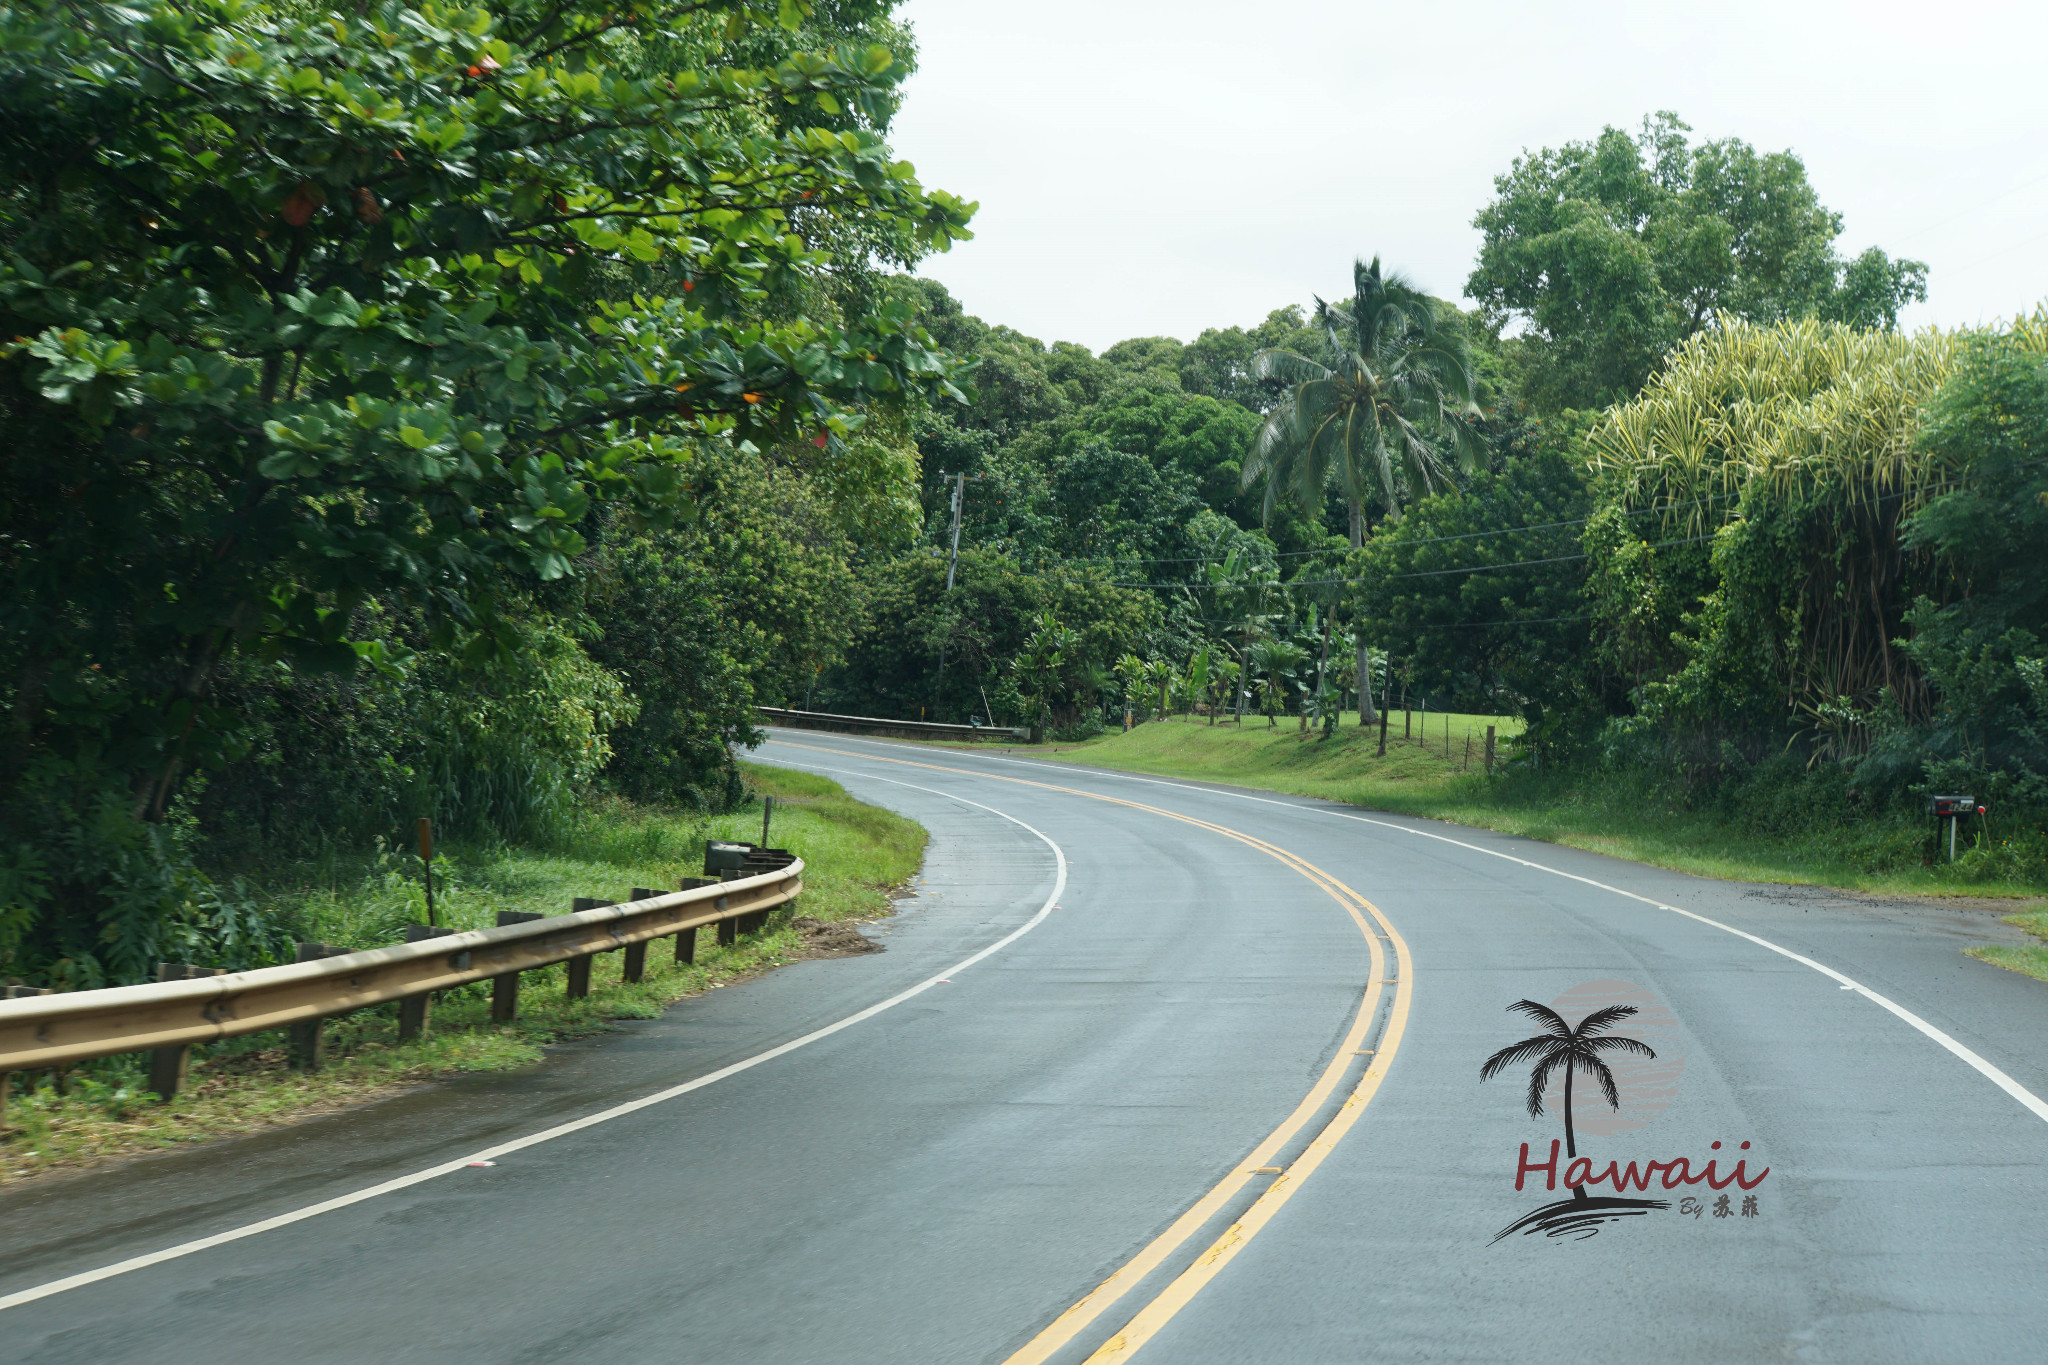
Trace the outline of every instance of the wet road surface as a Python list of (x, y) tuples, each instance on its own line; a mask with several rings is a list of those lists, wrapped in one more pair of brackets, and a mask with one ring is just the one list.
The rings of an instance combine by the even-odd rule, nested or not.
[[(1435, 822), (1034, 761), (781, 731), (759, 757), (825, 773), (933, 831), (917, 894), (883, 930), (884, 954), (797, 964), (553, 1054), (537, 1069), (436, 1087), (343, 1116), (0, 1196), (0, 1299), (452, 1165), (369, 1198), (0, 1310), (0, 1360), (27, 1362), (630, 1362), (1159, 1361), (2033, 1361), (2048, 1347), (2048, 1240), (2037, 1230), (2048, 1189), (2048, 987), (1962, 956), (1959, 947), (2011, 933), (1982, 914), (1700, 879)], [(1602, 1001), (1638, 1005), (1615, 1030), (1655, 1046), (1658, 1062), (1618, 1068), (1619, 1112), (1581, 1075), (1573, 1109), (1588, 1170), (1666, 1163), (1637, 1201), (1667, 1204), (1566, 1236), (1496, 1233), (1566, 1192), (1516, 1168), (1564, 1136), (1554, 1092), (1541, 1119), (1525, 1112), (1526, 1068), (1480, 1084), (1479, 1063), (1535, 1027), (1504, 1007), (1527, 996), (1576, 1017)], [(466, 1158), (592, 1119), (473, 1169)]]

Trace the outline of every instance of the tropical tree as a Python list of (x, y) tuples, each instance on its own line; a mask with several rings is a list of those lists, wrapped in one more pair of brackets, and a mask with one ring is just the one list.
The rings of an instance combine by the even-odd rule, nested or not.
[(1213, 646), (1207, 645), (1190, 655), (1186, 669), (1181, 677), (1179, 688), (1184, 703), (1189, 710), (1201, 702), (1208, 690), (1213, 654)]
[(1127, 726), (1132, 711), (1148, 685), (1148, 664), (1134, 653), (1127, 652), (1118, 659), (1114, 666), (1114, 673), (1122, 684)]
[(1169, 715), (1171, 707), (1170, 698), (1178, 674), (1170, 660), (1162, 657), (1149, 662), (1146, 667), (1146, 678), (1149, 688), (1156, 689), (1158, 702), (1157, 717), (1163, 720)]
[(1269, 718), (1269, 729), (1277, 726), (1277, 715), (1284, 706), (1290, 682), (1296, 672), (1309, 658), (1308, 651), (1288, 641), (1269, 639), (1256, 642), (1248, 652), (1247, 665), (1250, 674), (1259, 680), (1262, 712)]
[(1081, 642), (1078, 633), (1060, 624), (1048, 611), (1037, 616), (1033, 632), (1012, 664), (1010, 684), (1023, 705), (1033, 730), (1042, 730), (1052, 716), (1054, 705), (1069, 700), (1075, 694), (1082, 661), (1078, 655)]
[[(1784, 746), (1783, 728), (1796, 719), (1820, 733), (1818, 751), (1846, 758), (1863, 751), (1894, 707), (1909, 721), (1924, 721), (1934, 704), (1926, 679), (1897, 641), (1911, 634), (1906, 615), (1916, 597), (1952, 594), (1946, 559), (1912, 552), (1903, 527), (1969, 473), (1976, 445), (1920, 441), (1923, 413), (1967, 353), (1966, 337), (1935, 332), (1906, 336), (1808, 320), (1759, 326), (1724, 317), (1717, 329), (1687, 341), (1634, 401), (1613, 410), (1588, 436), (1591, 471), (1623, 517), (1588, 526), (1594, 638), (1611, 644), (1643, 640), (1649, 657), (1616, 660), (1630, 671), (1670, 675), (1641, 689), (1641, 713), (1671, 727), (1701, 764), (1718, 767), (1731, 746), (1755, 759)], [(2012, 322), (1998, 345), (2036, 365), (2048, 354), (2048, 308)]]
[(1208, 683), (1208, 692), (1210, 707), (1209, 722), (1212, 726), (1216, 724), (1218, 713), (1227, 708), (1232, 697), (1236, 692), (1242, 671), (1241, 665), (1233, 659), (1217, 659), (1212, 663)]
[(1104, 696), (1115, 696), (1116, 682), (1113, 672), (1103, 664), (1090, 660), (1082, 663), (1074, 670), (1077, 703), (1085, 699), (1096, 711), (1099, 717)]
[[(1572, 1113), (1573, 1080), (1576, 1069), (1584, 1069), (1600, 1084), (1602, 1095), (1614, 1110), (1620, 1106), (1615, 1076), (1598, 1053), (1613, 1051), (1654, 1058), (1654, 1051), (1639, 1040), (1606, 1033), (1615, 1023), (1637, 1012), (1635, 1005), (1608, 1006), (1588, 1013), (1574, 1029), (1552, 1008), (1525, 998), (1507, 1007), (1510, 1012), (1521, 1012), (1537, 1020), (1545, 1031), (1497, 1051), (1482, 1064), (1481, 1081), (1490, 1079), (1513, 1065), (1534, 1061), (1527, 1094), (1527, 1109), (1532, 1118), (1544, 1115), (1543, 1094), (1553, 1073), (1563, 1067), (1563, 1117), (1568, 1158), (1577, 1158)], [(1585, 1199), (1583, 1187), (1573, 1187), (1574, 1198)]]
[(1926, 298), (1927, 266), (1870, 248), (1851, 260), (1836, 253), (1843, 218), (1823, 205), (1794, 152), (1762, 152), (1737, 137), (1691, 144), (1688, 125), (1668, 110), (1647, 118), (1635, 136), (1610, 126), (1596, 139), (1522, 154), (1495, 182), (1496, 197), (1474, 219), (1484, 238), (1465, 290), (1490, 324), (1520, 323), (1521, 335), (1506, 342), (1524, 400), (1538, 412), (1598, 407), (1632, 398), (1680, 342), (1718, 326), (1723, 315), (1764, 323), (1806, 317), (1839, 320), (1859, 329), (1892, 329), (1903, 306)]
[[(1242, 467), (1242, 487), (1264, 480), (1267, 519), (1285, 497), (1308, 509), (1319, 508), (1332, 483), (1346, 502), (1352, 547), (1365, 542), (1367, 506), (1376, 500), (1394, 518), (1408, 499), (1453, 486), (1451, 467), (1471, 468), (1476, 443), (1464, 418), (1478, 415), (1469, 349), (1461, 330), (1439, 326), (1438, 304), (1397, 273), (1383, 273), (1379, 258), (1354, 263), (1354, 297), (1342, 307), (1317, 298), (1316, 321), (1327, 343), (1330, 364), (1278, 347), (1258, 353), (1253, 373), (1291, 386), (1269, 414)], [(1369, 698), (1361, 708), (1361, 724), (1376, 720)], [(1358, 641), (1362, 672), (1368, 644)]]
[[(505, 605), (576, 574), (607, 504), (628, 529), (662, 528), (690, 515), (706, 451), (792, 449), (835, 469), (873, 406), (962, 391), (901, 298), (805, 309), (802, 294), (828, 288), (829, 246), (865, 232), (872, 251), (903, 263), (965, 235), (970, 206), (920, 184), (880, 135), (910, 64), (879, 45), (794, 54), (753, 66), (733, 46), (759, 28), (800, 27), (808, 2), (550, 0), (324, 5), (138, 0), (118, 5), (31, 0), (0, 9), (0, 391), (9, 497), (0, 501), (0, 672), (11, 695), (8, 770), (35, 783), (0, 787), (0, 847), (47, 849), (4, 913), (68, 922), (91, 943), (120, 944), (117, 978), (147, 974), (155, 925), (184, 912), (164, 841), (195, 772), (223, 770), (263, 740), (264, 728), (224, 684), (238, 667), (398, 680), (427, 653), (512, 654), (521, 636)], [(141, 881), (94, 852), (111, 824), (155, 871)]]

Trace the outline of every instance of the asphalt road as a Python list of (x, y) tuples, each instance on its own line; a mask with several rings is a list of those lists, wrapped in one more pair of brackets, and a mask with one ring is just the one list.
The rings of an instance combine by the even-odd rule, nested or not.
[[(1962, 956), (1960, 947), (2011, 933), (1986, 914), (1708, 881), (1435, 822), (976, 753), (785, 731), (760, 757), (833, 775), (858, 797), (908, 813), (934, 834), (919, 892), (883, 930), (884, 954), (798, 964), (555, 1054), (529, 1073), (472, 1079), (292, 1129), (0, 1195), (1, 1362), (852, 1362), (1130, 1359), (1156, 1362), (2037, 1361), (2047, 1355), (2048, 987)], [(1536, 1028), (1505, 1007), (1525, 996), (1577, 1017), (1604, 1001), (1638, 1006), (1612, 1030), (1654, 1046), (1658, 1059), (1617, 1066), (1618, 1111), (1581, 1074), (1572, 1112), (1591, 1168), (1688, 1158), (1629, 1197), (1669, 1203), (1564, 1235), (1497, 1233), (1566, 1191), (1515, 1187), (1523, 1143), (1539, 1163), (1563, 1132), (1554, 1091), (1542, 1119), (1525, 1112), (1526, 1067), (1481, 1084), (1480, 1062)], [(1715, 1159), (1722, 1190), (1668, 1182)], [(383, 1192), (294, 1220), (310, 1207), (388, 1185)], [(512, 1143), (486, 1168), (460, 1163)]]

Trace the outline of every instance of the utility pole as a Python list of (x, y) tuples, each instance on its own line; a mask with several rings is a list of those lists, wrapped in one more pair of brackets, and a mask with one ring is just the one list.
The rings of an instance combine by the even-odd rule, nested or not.
[[(951, 544), (945, 593), (948, 598), (954, 587), (958, 555), (961, 514), (966, 474), (962, 473), (954, 476), (954, 486), (951, 501)], [(942, 639), (937, 671), (934, 678), (933, 700), (935, 705), (938, 699), (938, 688), (942, 680), (950, 634), (949, 629), (948, 638)], [(946, 478), (946, 472), (941, 470), (941, 479)]]
[(946, 590), (949, 594), (954, 585), (959, 545), (961, 514), (966, 474), (956, 474), (951, 501), (952, 524), (951, 529), (951, 545)]

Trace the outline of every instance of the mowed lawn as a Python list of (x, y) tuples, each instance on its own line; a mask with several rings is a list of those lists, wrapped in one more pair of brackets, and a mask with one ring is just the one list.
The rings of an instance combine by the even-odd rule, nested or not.
[[(1942, 867), (1898, 866), (1901, 841), (1918, 841), (1918, 831), (1895, 820), (1783, 828), (1745, 828), (1709, 809), (1688, 808), (1663, 788), (1640, 781), (1578, 774), (1555, 783), (1524, 769), (1506, 775), (1507, 739), (1522, 728), (1516, 718), (1414, 713), (1413, 731), (1404, 738), (1403, 713), (1393, 712), (1386, 755), (1378, 753), (1378, 730), (1360, 728), (1355, 712), (1328, 738), (1286, 716), (1270, 728), (1263, 716), (1212, 725), (1202, 718), (1171, 718), (1074, 744), (1006, 747), (1001, 751), (1087, 765), (1291, 793), (1492, 829), (1700, 875), (1748, 881), (1825, 885), (1884, 894), (2039, 897), (2048, 886), (1998, 880), (1962, 884)], [(1483, 739), (1487, 724), (1494, 724), (1502, 775), (1489, 781), (1483, 770)]]

